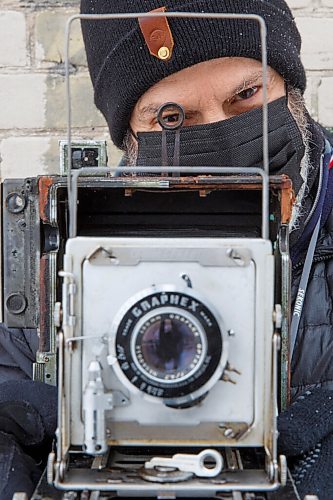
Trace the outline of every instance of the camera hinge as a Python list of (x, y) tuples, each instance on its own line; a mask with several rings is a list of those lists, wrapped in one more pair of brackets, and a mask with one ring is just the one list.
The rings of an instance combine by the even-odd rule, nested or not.
[(75, 282), (74, 275), (68, 272), (60, 271), (59, 276), (63, 278), (63, 286), (62, 290), (63, 294), (63, 312), (62, 310), (63, 318), (63, 325), (65, 326), (74, 327), (76, 322), (75, 311), (75, 297), (77, 289)]

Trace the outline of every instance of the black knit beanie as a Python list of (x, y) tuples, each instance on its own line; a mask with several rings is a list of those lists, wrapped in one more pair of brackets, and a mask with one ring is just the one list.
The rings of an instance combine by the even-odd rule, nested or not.
[[(201, 62), (222, 57), (246, 57), (261, 60), (260, 30), (256, 21), (234, 20), (168, 19), (175, 45), (171, 59), (167, 61), (161, 60), (151, 55), (137, 20), (126, 20), (98, 21), (82, 20), (82, 28), (89, 68), (95, 92), (95, 103), (106, 118), (112, 139), (117, 146), (121, 147), (128, 125), (132, 111), (137, 101), (149, 88), (162, 79), (185, 68)], [(300, 59), (301, 38), (290, 10), (284, 0), (191, 0), (187, 1), (183, 0), (81, 0), (81, 12), (88, 14), (122, 13), (129, 12), (147, 12), (160, 7), (166, 7), (167, 11), (189, 12), (258, 14), (263, 17), (267, 25), (268, 64), (280, 74), (288, 84), (304, 92), (306, 84), (305, 71)]]

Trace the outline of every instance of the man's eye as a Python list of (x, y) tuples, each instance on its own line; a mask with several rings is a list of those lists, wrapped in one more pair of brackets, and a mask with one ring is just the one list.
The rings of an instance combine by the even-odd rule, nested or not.
[(235, 101), (241, 101), (249, 99), (256, 95), (259, 90), (259, 87), (252, 87), (242, 91), (235, 96)]
[(177, 113), (163, 116), (163, 121), (168, 124), (178, 123), (176, 122), (178, 122), (180, 118), (179, 114), (175, 114)]

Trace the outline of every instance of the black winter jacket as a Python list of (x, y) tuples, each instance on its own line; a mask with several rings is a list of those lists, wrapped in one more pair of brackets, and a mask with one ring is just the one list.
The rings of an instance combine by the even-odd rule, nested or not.
[[(305, 299), (303, 311), (299, 327), (298, 335), (291, 367), (292, 377), (292, 395), (293, 399), (308, 389), (320, 386), (333, 390), (333, 212), (321, 232), (316, 249)], [(292, 300), (295, 301), (302, 272), (302, 265), (298, 265), (293, 271), (292, 286)]]
[[(291, 391), (292, 401), (307, 390), (317, 387), (321, 387), (333, 390), (333, 210), (321, 230), (318, 239), (307, 289), (294, 352), (291, 365)], [(303, 269), (304, 257), (292, 269), (292, 308), (294, 305)], [(333, 137), (324, 130), (325, 138), (333, 145)], [(333, 207), (333, 200), (327, 199), (326, 205)]]

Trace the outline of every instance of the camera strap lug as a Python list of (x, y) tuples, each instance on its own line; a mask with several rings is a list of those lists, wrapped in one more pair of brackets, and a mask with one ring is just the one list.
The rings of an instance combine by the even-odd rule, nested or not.
[[(223, 459), (221, 455), (218, 451), (211, 449), (205, 449), (197, 455), (191, 454), (175, 454), (172, 458), (160, 457), (153, 457), (150, 461), (145, 463), (145, 468), (148, 469), (164, 468), (177, 469), (183, 472), (190, 472), (199, 477), (216, 477), (223, 470)], [(210, 466), (205, 466), (208, 461)]]

